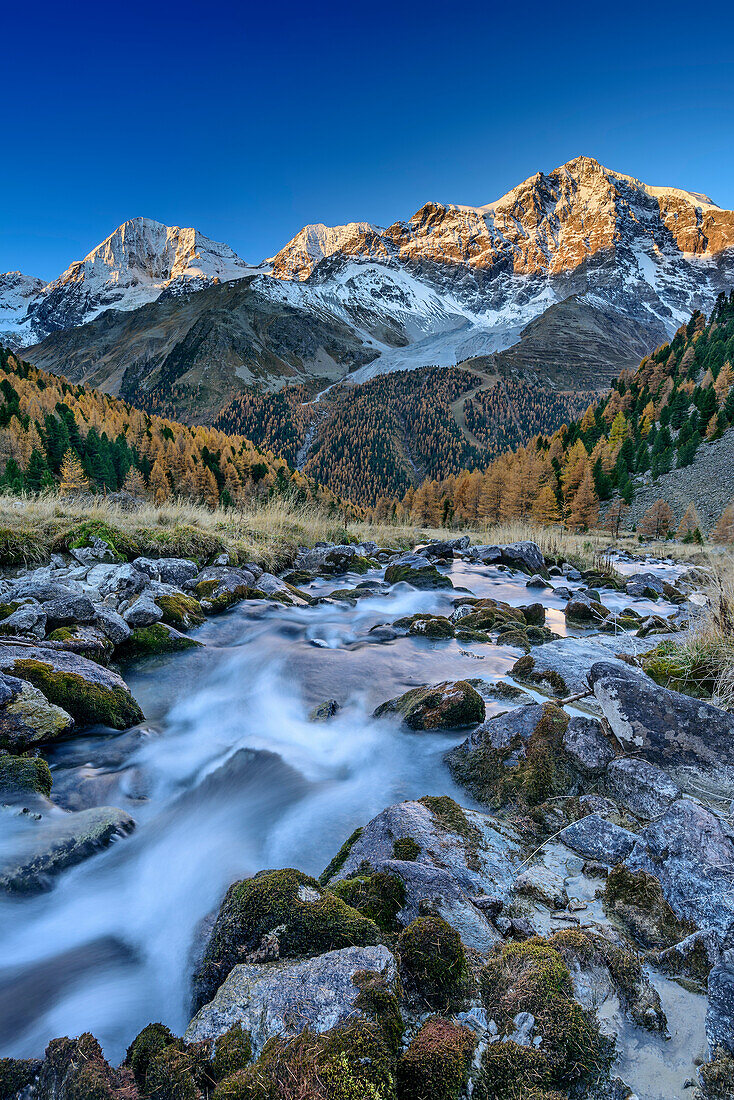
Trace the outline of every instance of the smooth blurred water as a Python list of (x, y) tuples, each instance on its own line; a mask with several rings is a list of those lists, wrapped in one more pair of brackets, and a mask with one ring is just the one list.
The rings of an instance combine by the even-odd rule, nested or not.
[[(369, 628), (418, 611), (450, 612), (458, 592), (422, 592), (400, 585), (350, 605), (302, 607), (247, 603), (204, 625), (196, 634), (207, 648), (146, 661), (126, 671), (126, 679), (147, 716), (142, 728), (120, 734), (86, 735), (57, 747), (49, 756), (54, 776), (54, 797), (65, 810), (112, 804), (128, 811), (138, 821), (135, 833), (60, 877), (53, 890), (38, 897), (0, 900), (0, 1055), (39, 1056), (51, 1037), (91, 1030), (114, 1062), (145, 1023), (160, 1019), (179, 1034), (187, 1023), (192, 952), (201, 938), (201, 922), (216, 908), (229, 882), (268, 867), (295, 866), (317, 875), (353, 829), (393, 802), (427, 794), (451, 794), (467, 803), (466, 793), (457, 791), (441, 758), (463, 735), (410, 733), (394, 721), (369, 717), (377, 704), (418, 684), (475, 676), (492, 681), (503, 675), (520, 655), (515, 648), (407, 638), (376, 644)], [(519, 605), (540, 599), (551, 608), (549, 626), (563, 633), (562, 601), (551, 593), (527, 590), (524, 577), (457, 562), (452, 571), (454, 584)], [(0, 851), (11, 849), (21, 833), (40, 825), (3, 815)], [(309, 708), (330, 697), (343, 704), (335, 719), (320, 724), (308, 721)], [(366, 578), (315, 582), (309, 590), (316, 595)]]

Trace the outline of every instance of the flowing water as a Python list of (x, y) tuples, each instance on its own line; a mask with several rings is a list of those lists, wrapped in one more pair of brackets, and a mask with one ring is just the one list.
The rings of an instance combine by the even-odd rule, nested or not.
[[(0, 901), (0, 1055), (39, 1056), (52, 1036), (93, 1031), (111, 1061), (119, 1061), (132, 1038), (148, 1022), (160, 1019), (180, 1035), (188, 1021), (188, 987), (192, 955), (202, 940), (203, 926), (231, 881), (268, 867), (295, 866), (317, 875), (353, 829), (396, 800), (445, 793), (471, 805), (465, 793), (456, 789), (441, 758), (463, 735), (409, 733), (395, 721), (370, 718), (375, 705), (422, 683), (477, 676), (491, 682), (504, 676), (520, 654), (510, 647), (408, 638), (377, 642), (369, 629), (415, 612), (449, 613), (458, 592), (418, 592), (402, 584), (349, 604), (288, 608), (272, 603), (247, 602), (206, 624), (195, 633), (206, 648), (148, 660), (128, 669), (125, 677), (147, 716), (144, 725), (129, 732), (88, 734), (57, 746), (49, 756), (54, 778), (53, 798), (66, 810), (108, 804), (127, 810), (138, 822), (134, 834), (61, 876), (48, 894)], [(566, 633), (560, 596), (526, 589), (523, 576), (457, 561), (450, 571), (455, 585), (518, 605), (540, 599), (548, 608), (548, 624), (559, 634)], [(2, 820), (1, 858), (30, 831), (44, 825), (5, 813)], [(328, 723), (308, 721), (310, 707), (334, 697), (343, 707)], [(667, 613), (671, 607), (604, 593), (609, 604)], [(316, 595), (353, 582), (382, 579), (378, 571), (365, 577), (315, 582), (307, 590)]]

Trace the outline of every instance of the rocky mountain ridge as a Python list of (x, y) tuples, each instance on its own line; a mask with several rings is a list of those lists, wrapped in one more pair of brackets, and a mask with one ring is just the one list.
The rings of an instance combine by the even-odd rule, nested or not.
[[(653, 186), (607, 169), (590, 157), (578, 157), (547, 174), (537, 173), (495, 202), (476, 207), (428, 202), (411, 218), (384, 229), (363, 221), (340, 226), (309, 225), (259, 270), (244, 264), (229, 250), (187, 230), (171, 241), (165, 228), (139, 218), (142, 238), (127, 251), (121, 230), (39, 295), (16, 332), (16, 343), (42, 338), (28, 353), (45, 367), (115, 390), (126, 371), (160, 373), (157, 309), (132, 322), (150, 349), (142, 356), (121, 337), (114, 349), (99, 353), (100, 339), (123, 321), (102, 311), (135, 308), (220, 281), (255, 276), (252, 289), (278, 314), (301, 317), (299, 328), (346, 327), (361, 353), (343, 358), (338, 370), (359, 382), (380, 373), (429, 365), (447, 366), (500, 353), (523, 375), (566, 388), (604, 387), (624, 366), (634, 367), (645, 353), (670, 337), (695, 309), (710, 311), (718, 293), (734, 284), (734, 212), (720, 209), (704, 194)], [(214, 342), (218, 364), (227, 363), (251, 385), (249, 361), (223, 323), (230, 304), (227, 289), (217, 287), (207, 303), (221, 321)], [(177, 373), (209, 369), (212, 335), (206, 335), (206, 363), (197, 363), (188, 309), (173, 321), (164, 307), (167, 327), (174, 327)], [(278, 390), (292, 375), (280, 369), (283, 350), (271, 352), (266, 333), (256, 384)], [(332, 361), (325, 371), (317, 356), (296, 372), (306, 380), (335, 380)], [(298, 357), (297, 348), (287, 348), (285, 359)]]

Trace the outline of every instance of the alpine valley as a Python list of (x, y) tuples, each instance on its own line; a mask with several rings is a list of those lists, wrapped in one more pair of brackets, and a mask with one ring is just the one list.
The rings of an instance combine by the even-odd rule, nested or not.
[[(389, 489), (477, 465), (573, 418), (624, 369), (634, 369), (647, 353), (670, 338), (696, 309), (709, 314), (719, 294), (734, 284), (734, 212), (721, 209), (703, 194), (645, 184), (581, 155), (548, 174), (539, 172), (494, 202), (478, 207), (427, 202), (411, 219), (383, 228), (362, 221), (335, 227), (308, 225), (275, 255), (255, 267), (199, 232), (135, 217), (49, 284), (14, 271), (0, 276), (0, 340), (41, 369), (126, 399), (148, 412), (240, 432), (284, 455), (291, 464), (319, 477), (334, 465), (319, 461), (322, 450), (342, 452), (348, 431), (378, 405), (390, 456), (384, 462), (398, 471)], [(417, 407), (429, 408), (450, 459), (437, 470), (417, 437), (424, 429)], [(387, 485), (350, 486), (351, 473), (337, 488), (369, 502)]]

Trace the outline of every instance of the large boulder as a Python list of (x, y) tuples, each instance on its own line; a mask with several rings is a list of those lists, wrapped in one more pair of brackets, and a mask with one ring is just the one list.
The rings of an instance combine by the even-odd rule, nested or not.
[(194, 1003), (197, 1008), (209, 1001), (235, 964), (244, 961), (261, 961), (268, 958), (298, 957), (358, 944), (375, 944), (381, 938), (376, 924), (339, 898), (324, 890), (317, 881), (293, 868), (261, 872), (252, 878), (233, 883), (225, 895), (202, 959), (194, 979)]
[(706, 1017), (706, 1033), (710, 1051), (714, 1053), (717, 1047), (722, 1047), (734, 1054), (734, 958), (731, 951), (725, 953), (725, 957), (711, 970), (708, 981), (708, 1001)]
[(417, 548), (416, 553), (428, 558), (453, 558), (455, 551), (463, 551), (469, 546), (470, 538), (467, 534), (453, 539), (441, 540), (435, 540), (423, 546)]
[(87, 595), (71, 593), (67, 596), (59, 597), (44, 603), (43, 610), (46, 616), (48, 629), (52, 629), (76, 623), (84, 624), (93, 622), (96, 617), (96, 612), (93, 604)]
[(128, 834), (135, 828), (135, 821), (125, 811), (112, 807), (96, 807), (53, 819), (33, 830), (33, 835), (9, 858), (0, 865), (0, 889), (14, 893), (36, 892), (49, 888), (53, 877), (62, 871), (81, 862), (118, 838)]
[(404, 861), (440, 870), (449, 874), (467, 895), (486, 894), (506, 899), (523, 852), (520, 840), (512, 828), (486, 814), (461, 807), (448, 796), (427, 796), (420, 800), (410, 800), (388, 807), (350, 837), (321, 877), (326, 883), (358, 876), (367, 868), (375, 869), (386, 861)]
[(274, 963), (267, 966), (243, 963), (235, 966), (210, 1003), (204, 1005), (190, 1023), (185, 1035), (187, 1043), (217, 1038), (239, 1023), (250, 1034), (254, 1056), (258, 1056), (268, 1039), (277, 1036), (284, 1038), (294, 1036), (306, 1028), (313, 1033), (322, 1033), (363, 1015), (359, 1001), (361, 976), (366, 972), (376, 972), (382, 975), (389, 991), (397, 992), (397, 968), (394, 957), (384, 945), (363, 947), (350, 947), (325, 953), (317, 957), (297, 962)]
[(734, 765), (734, 716), (704, 702), (660, 686), (643, 674), (626, 665), (601, 661), (591, 666), (589, 681), (606, 720), (620, 744), (661, 766), (687, 764), (707, 767), (715, 769)]
[(711, 927), (723, 932), (734, 920), (734, 898), (731, 891), (734, 844), (731, 828), (709, 809), (683, 797), (675, 801), (663, 815), (640, 831), (633, 849), (623, 859), (630, 870), (641, 870), (659, 879), (666, 899), (678, 918), (692, 921), (698, 928)]
[(68, 733), (74, 723), (70, 714), (60, 707), (50, 703), (43, 693), (31, 683), (16, 677), (0, 674), (0, 747), (16, 752), (22, 752), (36, 745), (54, 741)]
[(608, 794), (618, 803), (639, 817), (653, 819), (666, 811), (673, 801), (681, 795), (681, 790), (666, 772), (644, 759), (633, 757), (624, 757), (613, 761), (606, 770), (605, 783)]
[(485, 705), (483, 699), (472, 685), (465, 680), (415, 688), (378, 706), (374, 713), (375, 718), (395, 714), (401, 715), (406, 725), (412, 730), (446, 730), (475, 725), (485, 718)]
[(162, 620), (163, 616), (163, 610), (150, 595), (143, 593), (123, 612), (123, 618), (131, 629), (147, 627)]
[(192, 580), (185, 583), (185, 588), (191, 590), (202, 603), (202, 609), (211, 615), (224, 611), (229, 607), (250, 595), (255, 585), (255, 579), (252, 573), (246, 569), (229, 566), (214, 566), (207, 567)]
[(331, 575), (336, 575), (350, 571), (357, 557), (362, 558), (358, 553), (358, 548), (352, 545), (345, 544), (343, 545), (323, 545), (312, 548), (300, 550), (295, 563), (296, 569), (314, 573), (320, 572)]
[(501, 548), (501, 563), (532, 575), (536, 574), (547, 575), (547, 571), (544, 557), (539, 547), (533, 541), (521, 541), (504, 545)]
[(74, 653), (40, 646), (16, 646), (0, 644), (0, 671), (31, 683), (41, 691), (48, 701), (65, 710), (81, 726), (100, 724), (116, 729), (126, 729), (143, 720), (143, 714), (124, 681), (117, 673)]
[(499, 806), (515, 801), (535, 805), (550, 797), (573, 792), (578, 780), (563, 746), (563, 739), (569, 717), (552, 703), (525, 705), (491, 718), (476, 730), (460, 745), (448, 751), (445, 759), (455, 781), (470, 791), (478, 800), (491, 806)]
[(519, 679), (527, 679), (526, 670), (530, 670), (530, 678), (534, 683), (539, 678), (550, 675), (551, 679), (558, 684), (559, 694), (566, 695), (589, 690), (588, 678), (589, 670), (595, 662), (610, 662), (624, 669), (625, 663), (617, 655), (634, 655), (648, 651), (655, 643), (656, 639), (643, 639), (630, 634), (624, 633), (612, 636), (597, 635), (582, 637), (568, 637), (549, 642), (534, 649), (533, 654), (522, 658), (523, 666), (513, 668), (512, 673)]

